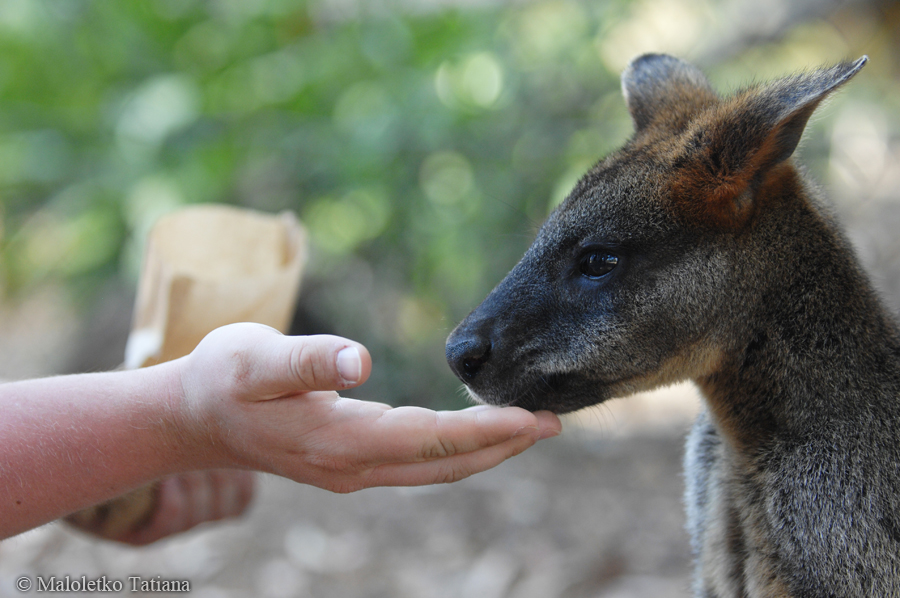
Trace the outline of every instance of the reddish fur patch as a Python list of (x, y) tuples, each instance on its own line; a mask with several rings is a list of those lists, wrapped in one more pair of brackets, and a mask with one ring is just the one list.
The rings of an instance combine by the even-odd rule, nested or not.
[(689, 167), (677, 174), (669, 184), (667, 196), (673, 209), (680, 218), (694, 224), (718, 230), (738, 230), (744, 227), (757, 211), (772, 203), (774, 199), (795, 186), (797, 174), (790, 162), (783, 162), (759, 175), (756, 181), (756, 173), (751, 176), (734, 175), (730, 177), (711, 178), (697, 166)]
[(687, 220), (719, 229), (739, 228), (749, 214), (750, 202), (740, 202), (736, 201), (740, 194), (747, 190), (750, 182), (742, 177), (719, 177), (711, 174), (703, 164), (693, 164), (675, 175), (670, 185), (668, 195), (677, 212)]
[(678, 213), (690, 221), (717, 229), (732, 230), (741, 228), (753, 213), (758, 202), (754, 198), (780, 168), (776, 163), (781, 150), (778, 139), (780, 132), (778, 127), (767, 127), (751, 118), (755, 111), (748, 105), (744, 94), (699, 116), (690, 129), (678, 137), (678, 143), (668, 150), (673, 164), (682, 164), (674, 169), (667, 195)]

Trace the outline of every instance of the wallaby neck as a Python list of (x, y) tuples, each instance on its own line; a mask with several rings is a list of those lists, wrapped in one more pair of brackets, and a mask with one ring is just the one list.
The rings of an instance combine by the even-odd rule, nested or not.
[[(780, 221), (760, 225), (778, 227), (782, 241), (759, 256), (759, 261), (747, 263), (748, 272), (739, 274), (746, 285), (735, 297), (735, 306), (755, 292), (755, 307), (730, 313), (739, 333), (733, 336), (716, 371), (698, 380), (720, 433), (741, 448), (761, 448), (770, 442), (812, 434), (829, 419), (862, 420), (875, 408), (900, 397), (900, 336), (893, 320), (884, 309), (840, 231), (802, 194)], [(785, 245), (784, 226), (794, 229)]]

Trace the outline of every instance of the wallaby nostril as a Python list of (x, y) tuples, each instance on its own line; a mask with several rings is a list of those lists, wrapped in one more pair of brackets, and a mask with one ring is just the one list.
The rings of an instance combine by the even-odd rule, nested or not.
[(447, 357), (452, 369), (464, 382), (469, 383), (475, 378), (488, 359), (491, 349), (491, 343), (489, 339), (477, 336), (470, 336), (448, 343), (447, 350)]
[(487, 351), (482, 356), (476, 357), (470, 357), (463, 360), (462, 365), (462, 372), (467, 379), (471, 379), (475, 377), (487, 359)]

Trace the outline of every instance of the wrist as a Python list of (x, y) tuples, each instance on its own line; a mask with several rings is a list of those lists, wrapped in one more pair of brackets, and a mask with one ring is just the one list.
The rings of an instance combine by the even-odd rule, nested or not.
[(166, 394), (170, 413), (169, 442), (185, 457), (187, 466), (184, 471), (204, 469), (238, 468), (250, 467), (232, 445), (239, 426), (229, 425), (232, 399), (228, 385), (222, 382), (231, 378), (226, 372), (218, 372), (219, 376), (204, 376), (203, 372), (211, 365), (192, 354), (153, 367), (165, 368), (163, 375), (166, 381)]
[(181, 379), (180, 359), (145, 368), (123, 372), (134, 387), (129, 393), (138, 400), (132, 402), (135, 420), (145, 422), (146, 430), (154, 440), (159, 461), (164, 465), (163, 476), (205, 468), (206, 457), (202, 437), (185, 396)]
[(155, 370), (155, 375), (159, 376), (165, 411), (162, 419), (165, 423), (161, 426), (162, 440), (178, 469), (174, 473), (213, 468), (224, 467), (221, 447), (205, 409), (194, 398), (195, 394), (186, 389), (186, 369), (189, 365), (189, 356), (181, 358), (153, 366), (147, 370)]

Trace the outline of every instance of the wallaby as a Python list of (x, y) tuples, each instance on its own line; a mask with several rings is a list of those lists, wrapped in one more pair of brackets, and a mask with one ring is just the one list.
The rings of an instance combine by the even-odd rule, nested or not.
[(476, 398), (491, 404), (564, 412), (684, 379), (693, 379), (703, 393), (705, 408), (689, 436), (686, 457), (688, 527), (696, 557), (695, 593), (704, 597), (847, 597), (900, 596), (900, 333), (880, 303), (840, 229), (790, 159), (817, 104), (861, 70), (867, 58), (789, 77), (721, 99), (698, 68), (666, 55), (647, 55), (634, 59), (621, 78), (636, 133), (623, 147), (594, 166), (542, 226), (535, 241), (512, 271), (450, 335), (446, 351), (450, 365)]

